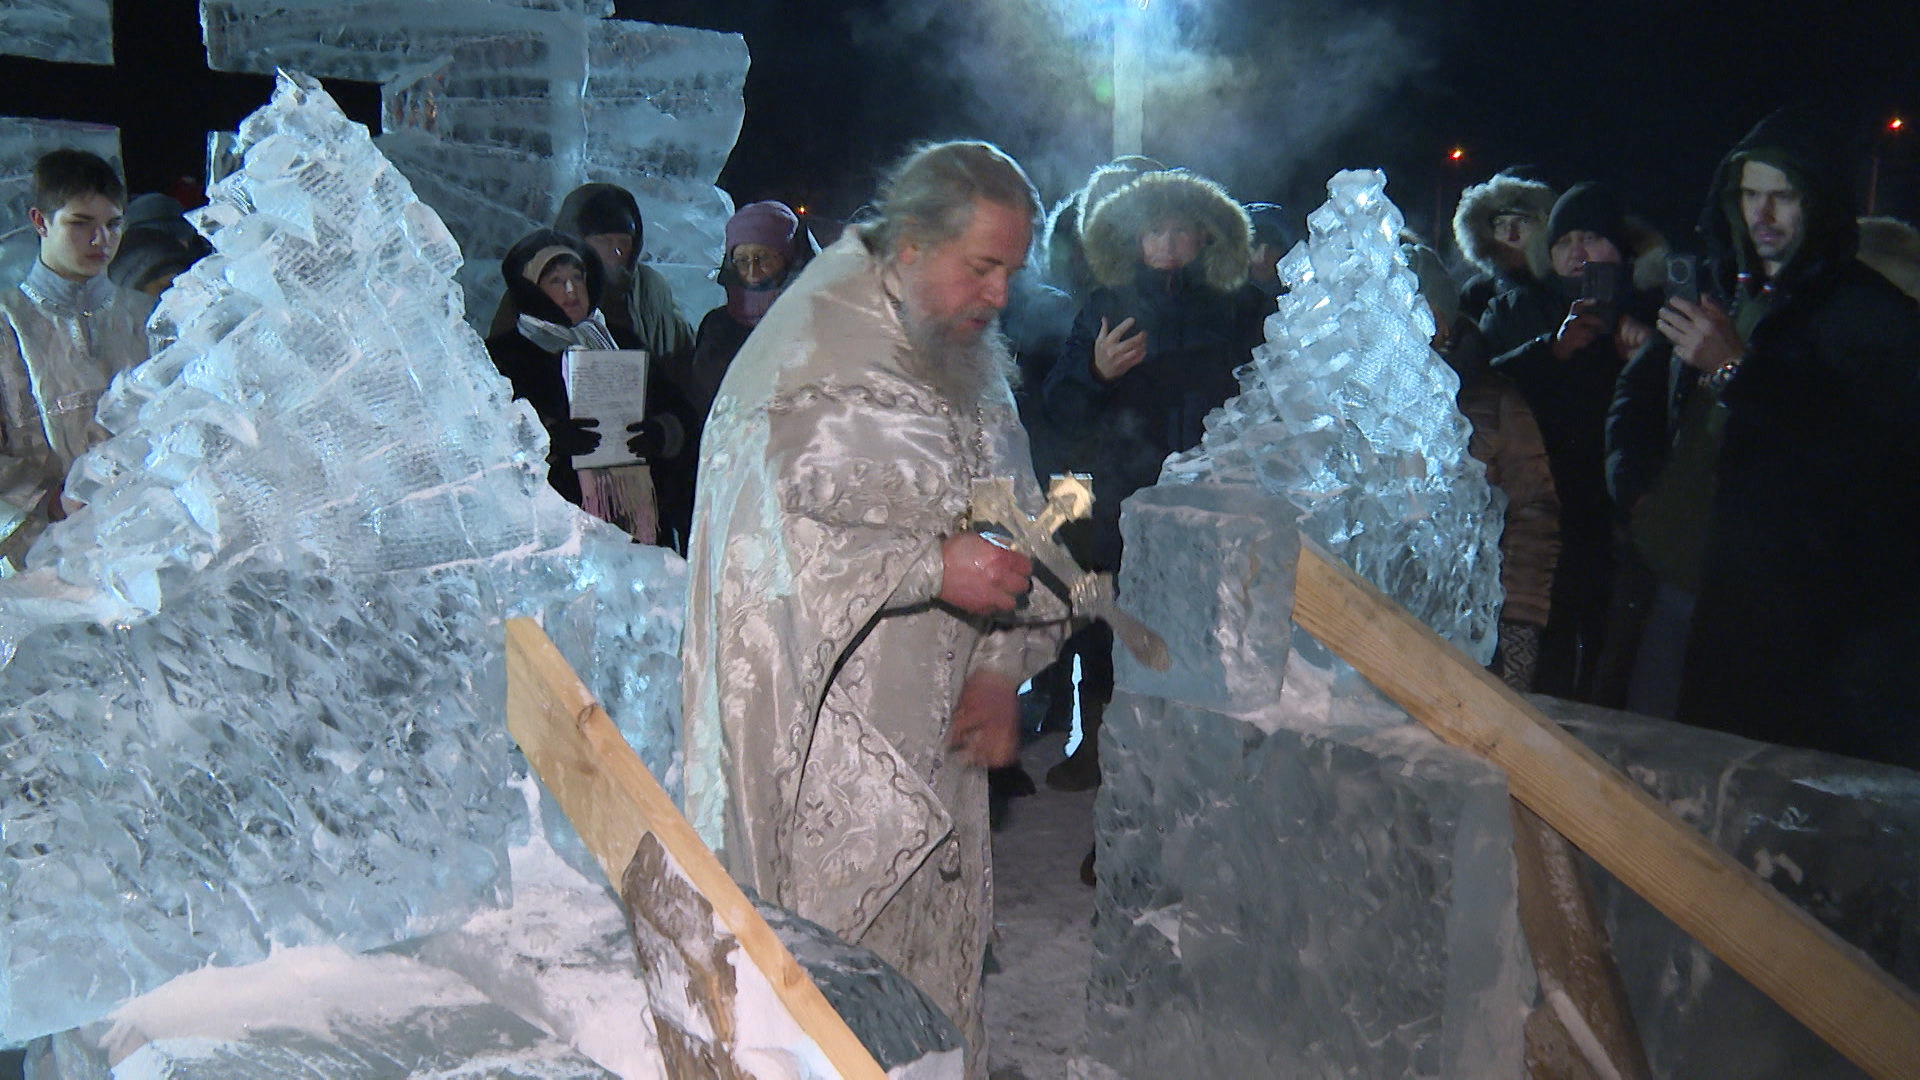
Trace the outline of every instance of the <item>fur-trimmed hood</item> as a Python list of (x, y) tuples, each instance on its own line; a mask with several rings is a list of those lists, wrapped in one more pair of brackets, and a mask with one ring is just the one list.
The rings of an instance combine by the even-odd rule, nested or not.
[(1125, 156), (1096, 168), (1082, 187), (1055, 205), (1048, 215), (1044, 227), (1044, 249), (1048, 283), (1076, 295), (1089, 286), (1083, 245), (1082, 224), (1087, 209), (1143, 173), (1159, 171), (1165, 167), (1156, 160), (1139, 156)]
[(1495, 258), (1496, 245), (1492, 235), (1492, 219), (1501, 211), (1522, 210), (1538, 220), (1533, 243), (1542, 250), (1538, 253), (1527, 251), (1527, 266), (1545, 265), (1545, 227), (1558, 195), (1546, 184), (1501, 172), (1483, 183), (1470, 186), (1463, 191), (1453, 220), (1454, 238), (1459, 249), (1473, 265), (1486, 274), (1497, 275), (1501, 270)]
[(1666, 281), (1666, 259), (1673, 249), (1664, 233), (1645, 219), (1629, 212), (1624, 218), (1629, 252), (1623, 253), (1632, 267), (1632, 283), (1635, 290), (1646, 291), (1661, 288)]
[(1170, 217), (1193, 221), (1203, 237), (1197, 266), (1208, 286), (1230, 293), (1247, 282), (1251, 245), (1251, 222), (1244, 208), (1217, 183), (1182, 169), (1143, 174), (1091, 205), (1083, 218), (1082, 237), (1089, 268), (1097, 285), (1115, 287), (1132, 282), (1142, 266), (1140, 237), (1157, 222)]
[(1910, 297), (1920, 301), (1920, 231), (1907, 223), (1888, 217), (1859, 218), (1859, 246), (1857, 258), (1881, 274)]

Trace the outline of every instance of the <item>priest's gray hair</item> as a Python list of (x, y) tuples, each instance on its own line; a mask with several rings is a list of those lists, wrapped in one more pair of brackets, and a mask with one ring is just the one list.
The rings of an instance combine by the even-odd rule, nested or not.
[(1031, 221), (1037, 221), (1043, 211), (1039, 198), (1023, 167), (995, 145), (979, 141), (956, 141), (921, 145), (896, 164), (883, 179), (873, 207), (874, 216), (866, 223), (862, 234), (870, 252), (891, 260), (907, 242), (935, 248), (966, 231), (976, 200), (986, 200), (1023, 214)]

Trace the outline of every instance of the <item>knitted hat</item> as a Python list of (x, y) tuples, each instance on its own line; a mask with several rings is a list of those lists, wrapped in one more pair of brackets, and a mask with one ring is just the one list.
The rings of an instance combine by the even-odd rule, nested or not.
[(198, 259), (198, 253), (190, 251), (168, 235), (149, 227), (127, 233), (107, 271), (109, 277), (115, 284), (138, 291), (167, 273), (179, 274), (192, 265)]
[(1618, 251), (1623, 262), (1632, 259), (1632, 250), (1627, 238), (1625, 205), (1611, 188), (1598, 182), (1585, 182), (1570, 188), (1555, 204), (1548, 222), (1547, 245), (1549, 251), (1563, 236), (1576, 231), (1592, 232), (1609, 240)]
[(791, 262), (795, 257), (794, 242), (799, 226), (799, 220), (795, 212), (782, 202), (770, 200), (753, 203), (740, 208), (725, 225), (725, 250), (730, 254), (737, 245), (748, 243), (760, 245), (777, 252)]

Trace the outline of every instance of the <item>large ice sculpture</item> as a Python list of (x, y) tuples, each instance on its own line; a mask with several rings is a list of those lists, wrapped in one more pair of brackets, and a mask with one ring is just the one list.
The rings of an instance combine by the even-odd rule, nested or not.
[(636, 194), (646, 223), (645, 257), (667, 276), (691, 321), (725, 299), (708, 276), (720, 260), (724, 223), (733, 211), (730, 199), (714, 185), (742, 125), (748, 53), (740, 35), (602, 18), (612, 6), (599, 0), (442, 0), (433, 4), (403, 5), (367, 0), (202, 0), (201, 17), (211, 68), (269, 74), (278, 67), (383, 84), (382, 149), (451, 226), (468, 260), (461, 277), (474, 318), (488, 320), (503, 289), (497, 263), (515, 239), (551, 222), (561, 197), (587, 180), (617, 183)]
[[(0, 288), (11, 288), (24, 277), (38, 253), (38, 238), (25, 213), (31, 201), (33, 164), (40, 156), (54, 149), (69, 148), (91, 151), (120, 168), (121, 153), (119, 129), (106, 125), (9, 117), (0, 117)], [(0, 11), (0, 37), (5, 35), (6, 14)]]
[(1457, 646), (1483, 664), (1492, 658), (1500, 602), (1499, 545), (1505, 499), (1485, 481), (1485, 467), (1466, 452), (1470, 427), (1455, 405), (1459, 379), (1430, 346), (1434, 323), (1400, 247), (1404, 218), (1384, 193), (1387, 178), (1376, 170), (1350, 170), (1328, 181), (1329, 201), (1308, 217), (1309, 236), (1280, 261), (1279, 273), (1290, 289), (1266, 324), (1267, 341), (1240, 372), (1242, 392), (1209, 417), (1201, 447), (1167, 461), (1162, 481), (1255, 480), (1307, 510), (1302, 529)]
[(0, 53), (60, 62), (105, 65), (113, 65), (112, 0), (8, 0), (0, 9)]
[(17, 1039), (73, 1027), (189, 969), (257, 961), (278, 945), (371, 948), (452, 927), (507, 898), (506, 842), (526, 827), (504, 723), (504, 615), (541, 615), (658, 776), (674, 784), (682, 562), (577, 512), (545, 484), (545, 432), (494, 371), (451, 279), (461, 255), (435, 214), (313, 81), (283, 76), (273, 102), (242, 126), (243, 169), (215, 187), (198, 221), (216, 251), (175, 282), (152, 323), (165, 348), (110, 387), (98, 417), (113, 436), (75, 464), (65, 490), (88, 505), (40, 536), (22, 574), (1, 581), (0, 684), (0, 896), (0, 1038)]
[(1099, 887), (1089, 999), (1089, 1052), (1129, 1080), (1189, 1073), (1226, 1076), (1315, 1075), (1474, 1078), (1522, 1074), (1523, 1024), (1537, 987), (1518, 919), (1507, 790), (1499, 769), (1441, 743), (1290, 620), (1300, 538), (1315, 538), (1479, 661), (1490, 657), (1500, 597), (1497, 544), (1504, 506), (1466, 450), (1470, 429), (1454, 404), (1458, 380), (1429, 346), (1433, 324), (1399, 248), (1402, 221), (1378, 172), (1340, 172), (1329, 184), (1330, 201), (1309, 217), (1311, 235), (1281, 262), (1292, 291), (1267, 321), (1267, 341), (1239, 373), (1243, 392), (1211, 415), (1201, 447), (1167, 461), (1159, 484), (1130, 498), (1120, 521), (1128, 552), (1118, 584), (1127, 604), (1163, 633), (1177, 664), (1160, 675), (1121, 655), (1100, 748), (1104, 782), (1096, 802)]

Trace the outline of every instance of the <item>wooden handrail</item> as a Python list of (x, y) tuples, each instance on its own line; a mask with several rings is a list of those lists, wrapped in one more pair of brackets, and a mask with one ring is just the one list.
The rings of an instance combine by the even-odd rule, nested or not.
[(730, 877), (538, 625), (524, 617), (506, 622), (508, 727), (550, 793), (554, 796), (617, 890), (644, 837), (650, 833), (700, 893), (768, 981), (793, 1018), (845, 1080), (885, 1080), (885, 1073)]
[(1512, 795), (1850, 1060), (1876, 1078), (1920, 1077), (1920, 998), (1778, 892), (1316, 543), (1303, 536), (1297, 573), (1294, 620), (1445, 741), (1477, 754), (1505, 770)]

